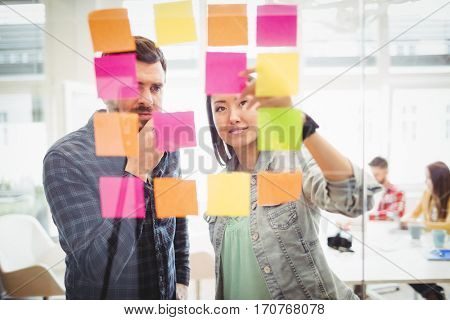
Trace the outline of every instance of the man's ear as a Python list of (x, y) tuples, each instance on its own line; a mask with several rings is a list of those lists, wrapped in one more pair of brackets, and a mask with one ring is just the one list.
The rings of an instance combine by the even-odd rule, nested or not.
[(116, 100), (103, 100), (103, 101), (107, 107), (107, 110), (110, 112), (118, 112), (119, 110), (118, 104)]

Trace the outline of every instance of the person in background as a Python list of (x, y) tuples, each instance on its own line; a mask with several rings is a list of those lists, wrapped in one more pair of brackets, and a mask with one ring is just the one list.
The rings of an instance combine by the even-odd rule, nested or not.
[[(419, 204), (411, 214), (402, 218), (401, 222), (405, 227), (408, 222), (414, 221), (423, 216), (425, 225), (427, 229), (444, 229), (450, 232), (450, 200), (449, 196), (450, 192), (450, 172), (448, 167), (444, 162), (438, 161), (428, 165), (426, 169), (426, 189)], [(443, 288), (434, 283), (422, 283), (420, 284), (410, 284), (414, 289), (426, 299), (431, 300), (446, 300)]]
[(429, 229), (446, 229), (449, 234), (450, 232), (450, 214), (447, 213), (450, 211), (449, 193), (450, 195), (450, 174), (449, 169), (444, 162), (438, 161), (427, 166), (426, 173), (426, 185), (427, 189), (424, 192), (420, 202), (412, 213), (402, 219), (402, 223), (405, 224), (411, 221), (415, 221), (423, 216), (425, 226)]
[(388, 173), (389, 173), (387, 160), (381, 157), (375, 157), (369, 164), (373, 174), (378, 183), (384, 187), (385, 191), (378, 206), (377, 211), (369, 215), (369, 219), (374, 220), (391, 220), (397, 218), (401, 218), (404, 216), (405, 208), (405, 201), (404, 192), (399, 189), (388, 180)]

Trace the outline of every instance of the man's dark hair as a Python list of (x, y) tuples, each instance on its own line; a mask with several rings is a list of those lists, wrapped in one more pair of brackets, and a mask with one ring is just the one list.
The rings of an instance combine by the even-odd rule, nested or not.
[[(141, 36), (134, 36), (136, 48), (136, 51), (132, 51), (131, 53), (136, 53), (136, 57), (137, 61), (139, 61), (151, 64), (155, 63), (160, 62), (165, 73), (167, 66), (166, 61), (162, 51), (159, 49), (153, 41)], [(103, 53), (102, 56), (113, 55), (117, 53)], [(123, 53), (128, 53), (130, 52), (120, 52)]]
[(165, 73), (167, 65), (165, 58), (162, 51), (158, 48), (156, 46), (154, 42), (144, 37), (140, 36), (134, 36), (136, 47), (136, 59), (139, 61), (151, 64), (155, 63), (160, 62)]
[(383, 169), (388, 168), (388, 164), (387, 160), (381, 157), (375, 157), (369, 164), (370, 167), (376, 167), (381, 168)]

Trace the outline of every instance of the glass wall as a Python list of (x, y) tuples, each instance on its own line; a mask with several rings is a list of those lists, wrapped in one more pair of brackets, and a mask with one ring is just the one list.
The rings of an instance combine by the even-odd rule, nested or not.
[[(410, 213), (419, 202), (425, 187), (425, 166), (437, 160), (450, 164), (450, 10), (445, 0), (388, 1), (340, 0), (331, 1), (319, 0), (287, 1), (248, 1), (249, 47), (235, 47), (230, 50), (248, 52), (248, 65), (254, 65), (257, 53), (265, 51), (255, 45), (256, 5), (267, 3), (298, 4), (298, 37), (300, 58), (300, 94), (294, 98), (295, 105), (313, 117), (320, 126), (319, 133), (370, 176), (369, 161), (378, 155), (389, 161), (389, 180), (405, 193), (406, 213)], [(153, 22), (153, 1), (139, 0), (49, 1), (9, 1), (0, 6), (0, 209), (0, 215), (17, 213), (35, 216), (52, 238), (58, 235), (43, 193), (42, 178), (42, 161), (46, 151), (58, 139), (84, 125), (95, 111), (105, 107), (96, 92), (92, 48), (87, 21), (87, 14), (93, 10), (116, 7), (127, 7), (133, 33), (154, 39)], [(403, 257), (411, 250), (407, 231), (401, 233), (396, 220), (390, 225), (367, 220), (369, 214), (353, 219), (323, 211), (320, 235), (332, 269), (350, 285), (389, 283), (402, 284), (401, 297), (387, 293), (384, 298), (413, 299), (412, 290), (404, 284), (420, 281), (424, 272), (407, 268), (413, 262)], [(206, 209), (207, 190), (206, 175), (219, 171), (210, 142), (204, 95), (204, 68), (207, 4), (237, 3), (234, 1), (215, 1), (193, 0), (199, 39), (197, 43), (162, 47), (168, 61), (167, 84), (165, 91), (165, 111), (194, 110), (198, 137), (198, 148), (181, 150), (181, 165), (183, 177), (197, 180), (199, 217), (188, 217), (192, 252), (213, 252), (206, 223), (202, 216)], [(338, 253), (327, 247), (326, 239), (340, 231), (353, 237), (353, 253)], [(207, 281), (201, 292), (201, 298), (213, 299), (214, 281)], [(397, 247), (379, 239), (384, 232), (391, 233), (403, 247)], [(373, 287), (368, 291), (375, 298), (380, 291)], [(375, 212), (381, 197), (380, 192), (375, 198)]]

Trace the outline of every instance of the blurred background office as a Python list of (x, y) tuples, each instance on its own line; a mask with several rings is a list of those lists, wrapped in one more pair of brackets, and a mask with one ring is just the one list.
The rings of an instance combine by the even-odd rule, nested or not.
[[(424, 189), (424, 171), (427, 164), (439, 160), (450, 165), (450, 6), (446, 0), (318, 0), (286, 1), (248, 1), (249, 33), (249, 47), (232, 47), (232, 51), (248, 51), (249, 65), (254, 65), (257, 52), (271, 51), (255, 47), (256, 4), (274, 3), (299, 5), (298, 32), (300, 58), (300, 95), (293, 100), (320, 123), (320, 132), (347, 156), (364, 168), (374, 156), (382, 156), (390, 162), (390, 180), (405, 191), (407, 212), (413, 210)], [(154, 38), (152, 4), (159, 1), (133, 0), (63, 0), (1, 0), (0, 12), (0, 216), (12, 214), (28, 215), (36, 218), (48, 235), (56, 241), (57, 235), (43, 192), (42, 181), (42, 160), (47, 149), (60, 137), (83, 126), (95, 110), (103, 108), (103, 102), (97, 98), (93, 62), (94, 58), (87, 20), (88, 13), (93, 10), (116, 7), (127, 7), (133, 34)], [(165, 111), (195, 110), (199, 148), (181, 150), (183, 176), (197, 180), (200, 217), (190, 217), (191, 252), (212, 252), (206, 224), (201, 217), (206, 205), (206, 174), (218, 171), (210, 146), (204, 98), (204, 53), (206, 49), (206, 4), (243, 3), (244, 1), (215, 1), (193, 0), (199, 42), (162, 48), (168, 61), (167, 83), (164, 106)], [(199, 291), (193, 283), (191, 297), (213, 298), (214, 280), (206, 280)], [(410, 291), (404, 292), (396, 298), (411, 298)], [(211, 278), (210, 269), (198, 275)], [(207, 255), (200, 258), (210, 262)]]

